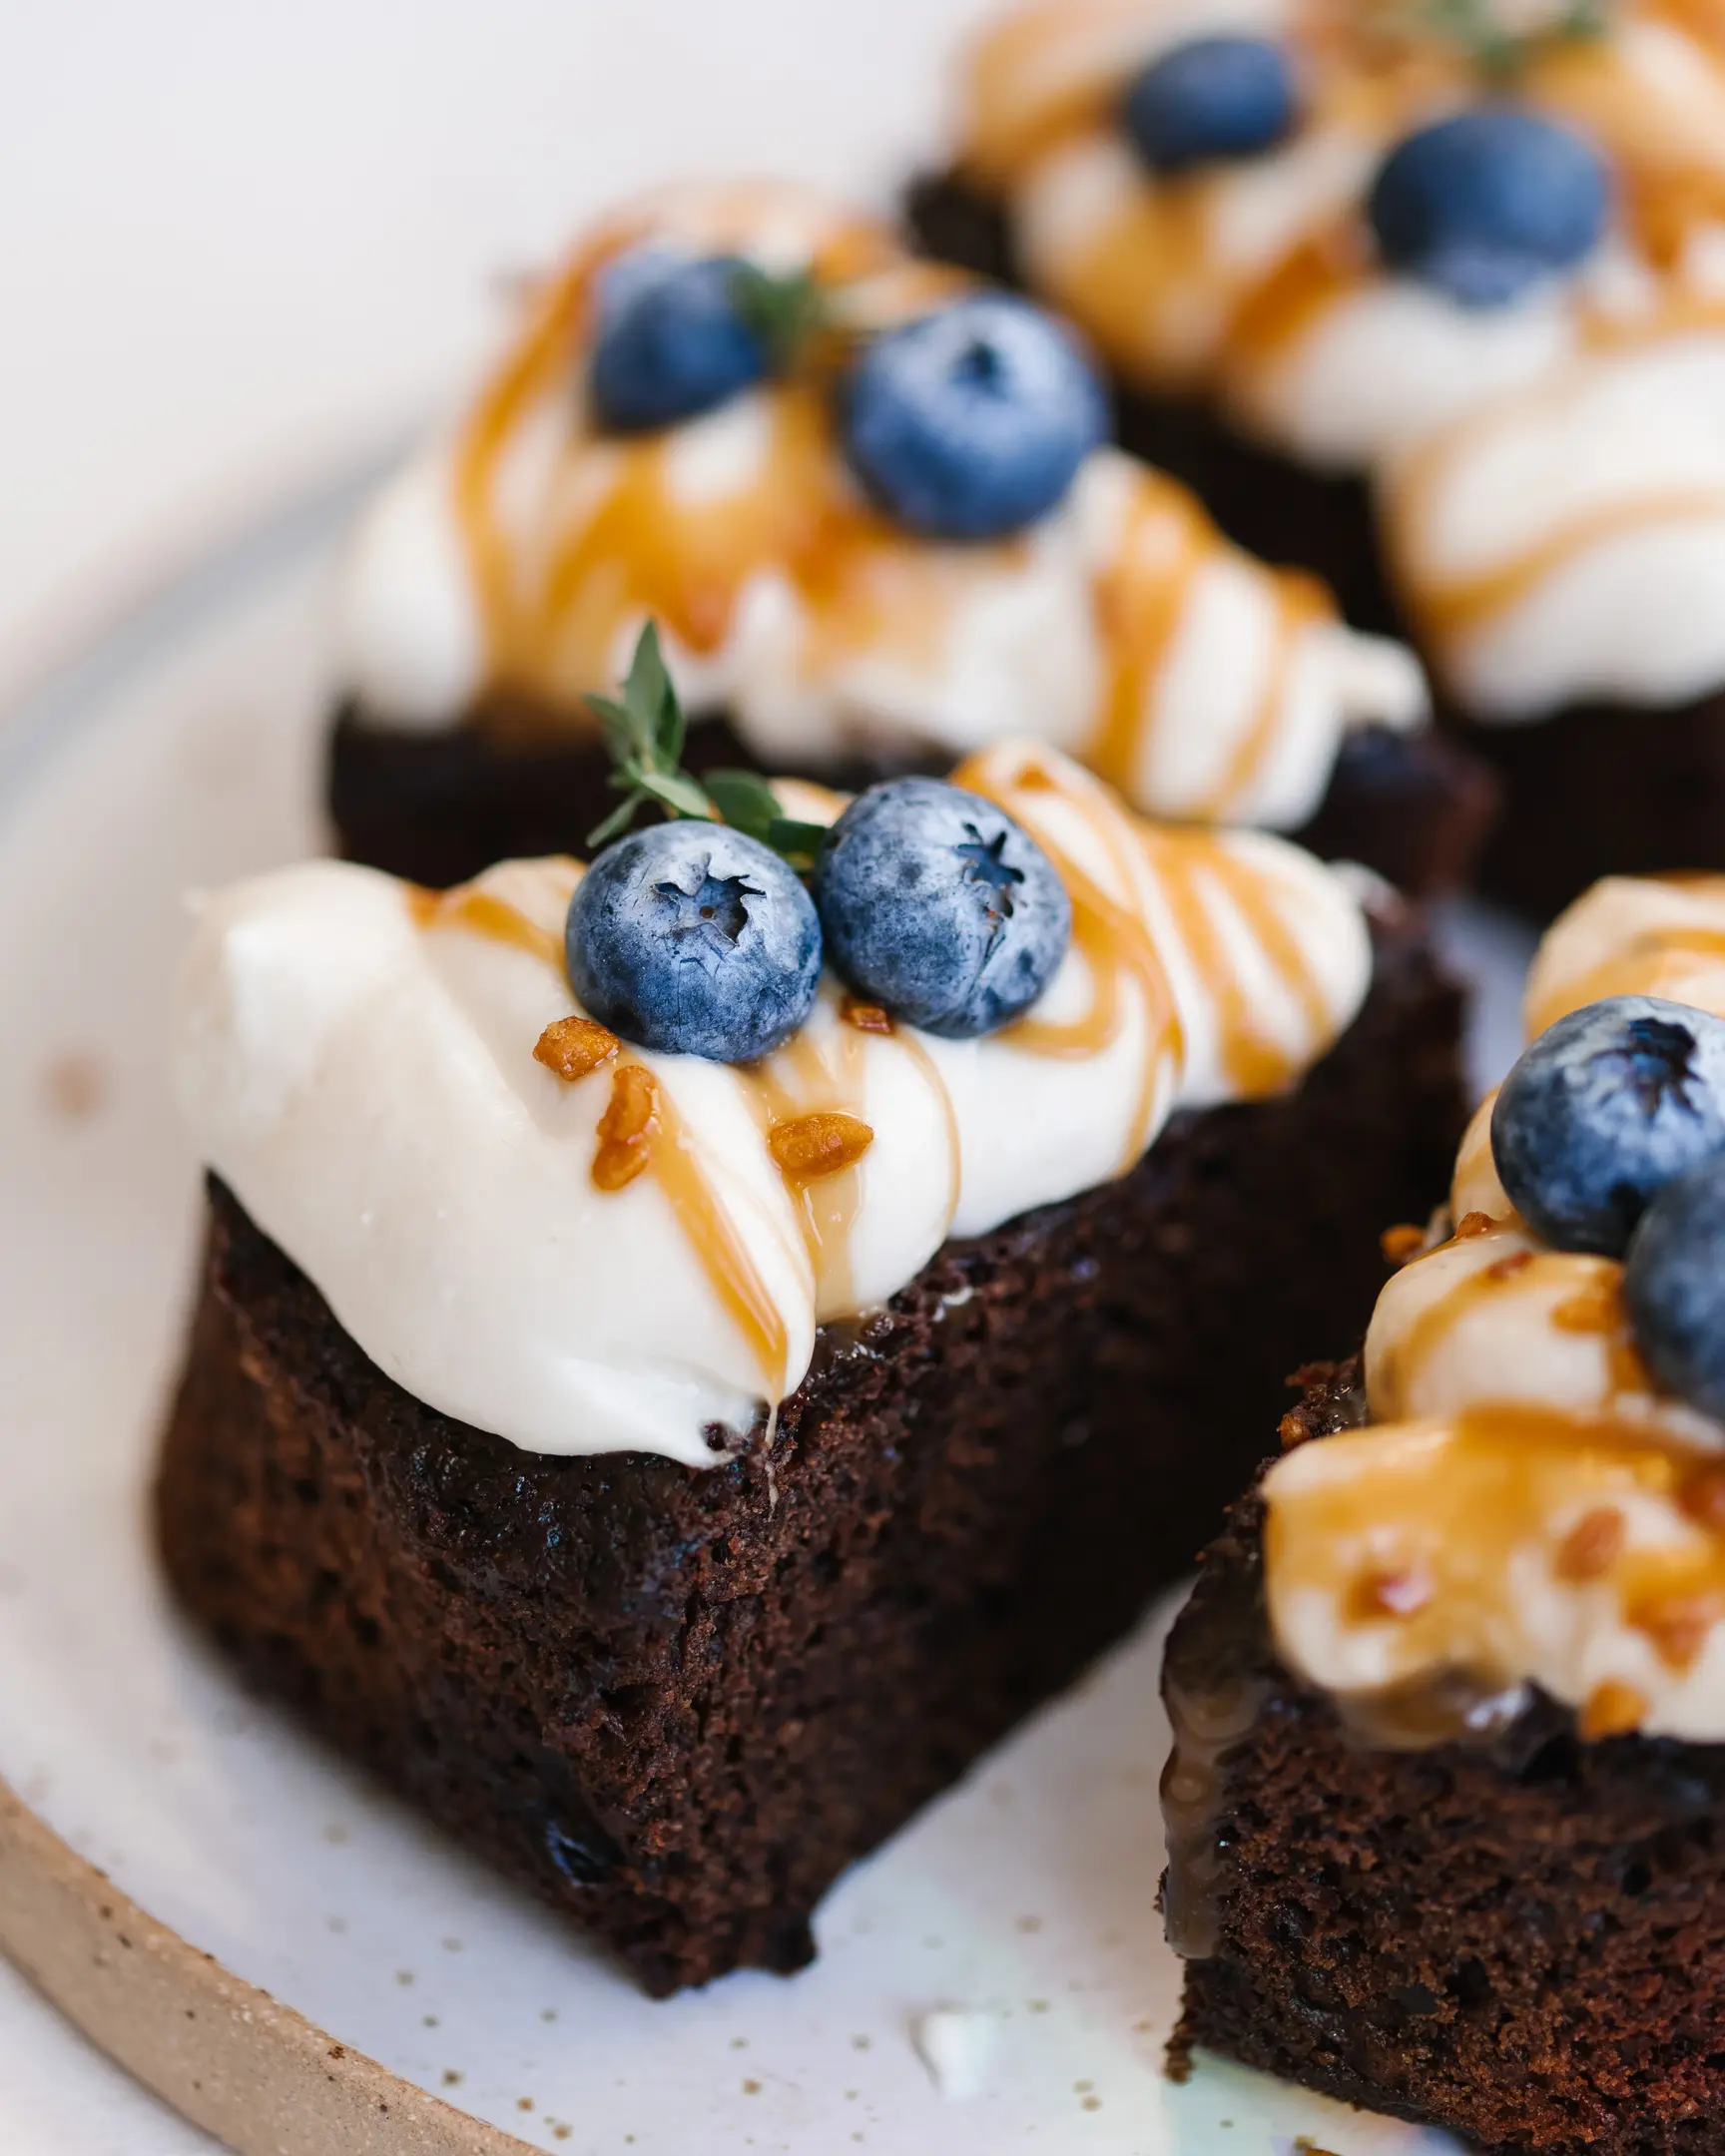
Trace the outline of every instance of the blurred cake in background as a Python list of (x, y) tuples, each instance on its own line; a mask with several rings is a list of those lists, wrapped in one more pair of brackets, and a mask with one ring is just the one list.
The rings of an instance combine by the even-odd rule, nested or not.
[(1191, 485), (1238, 542), (1328, 577), (1362, 626), (1411, 632), (1454, 724), (1508, 783), (1509, 808), (1485, 866), (1491, 889), (1547, 914), (1603, 871), (1725, 865), (1725, 16), (1692, 0), (1446, 4), (1446, 0), (1031, 0), (984, 31), (962, 71), (955, 163), (913, 192), (912, 220), (930, 250), (1011, 278), (1071, 315), (1104, 354), (1120, 389), (1121, 439)]
[(671, 191), (604, 220), (531, 297), (500, 359), (460, 417), (385, 488), (356, 535), (343, 589), (342, 703), (331, 750), (330, 805), (344, 851), (431, 884), (449, 884), (510, 853), (580, 848), (608, 809), (607, 761), (589, 698), (620, 677), (644, 618), (657, 618), (672, 678), (691, 714), (690, 765), (743, 764), (851, 787), (894, 771), (935, 770), (1005, 737), (1039, 739), (1088, 763), (1147, 814), (1274, 827), (1422, 893), (1463, 881), (1489, 808), (1489, 783), (1430, 728), (1422, 673), (1402, 646), (1346, 628), (1318, 580), (1264, 567), (1224, 539), (1184, 487), (1106, 443), (1106, 398), (1080, 341), (1036, 306), (905, 254), (882, 227), (791, 187), (761, 183)]

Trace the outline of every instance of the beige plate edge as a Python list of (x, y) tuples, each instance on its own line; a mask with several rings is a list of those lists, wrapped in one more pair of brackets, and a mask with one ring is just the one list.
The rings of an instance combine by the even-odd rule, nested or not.
[(229, 1970), (141, 1908), (70, 1848), (0, 1780), (0, 1948), (81, 2032), (191, 2121), (243, 2156), (531, 2156), (527, 2144), (450, 2107), (343, 2044)]

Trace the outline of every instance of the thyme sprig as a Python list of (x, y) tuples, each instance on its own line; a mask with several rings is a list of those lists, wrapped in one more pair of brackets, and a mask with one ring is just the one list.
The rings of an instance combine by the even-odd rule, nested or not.
[(765, 345), (773, 374), (782, 376), (794, 370), (818, 336), (831, 325), (829, 294), (808, 269), (799, 269), (778, 275), (747, 260), (739, 260), (731, 271), (731, 289), (739, 314)]
[(642, 628), (619, 699), (590, 695), (586, 700), (599, 719), (613, 768), (607, 784), (624, 799), (588, 835), (588, 846), (598, 847), (629, 828), (640, 808), (653, 804), (669, 818), (723, 822), (768, 845), (802, 873), (810, 870), (825, 827), (785, 816), (768, 781), (744, 770), (715, 770), (698, 780), (681, 767), (688, 725), (663, 657), (656, 624), (650, 619)]
[(1555, 42), (1601, 36), (1608, 28), (1613, 0), (1561, 0), (1537, 19), (1516, 24), (1503, 0), (1409, 0), (1401, 11), (1408, 30), (1439, 39), (1459, 49), (1487, 75), (1500, 80), (1512, 78), (1540, 48)]

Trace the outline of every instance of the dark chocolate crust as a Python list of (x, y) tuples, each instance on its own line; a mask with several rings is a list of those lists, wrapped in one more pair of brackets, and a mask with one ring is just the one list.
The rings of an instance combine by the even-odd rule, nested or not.
[(1347, 1036), (1290, 1096), (1181, 1117), (1125, 1179), (945, 1250), (887, 1309), (856, 1330), (823, 1334), (814, 1370), (782, 1410), (776, 1441), (700, 1472), (642, 1453), (540, 1458), (431, 1410), (384, 1376), (338, 1327), (313, 1287), (217, 1185), (197, 1328), (165, 1442), (156, 1506), (160, 1544), (178, 1597), (261, 1687), (294, 1704), (333, 1742), (616, 1950), (655, 1994), (747, 1965), (793, 1970), (812, 1954), (811, 1913), (827, 1886), (1128, 1627), (1151, 1594), (1184, 1569), (1251, 1465), (1297, 1345), (1354, 1336), (1382, 1279), (1375, 1234), (1383, 1219), (1419, 1215), (1441, 1187), (1461, 1121), (1457, 993), (1407, 928), (1385, 937), (1371, 999)]
[[(1248, 1736), (1219, 1758), (1208, 1847), (1180, 1851), (1209, 1900), (1215, 1951), (1189, 1961), (1175, 2069), (1195, 2044), (1376, 2111), (1442, 2127), (1499, 2156), (1709, 2156), (1725, 2147), (1725, 1750), (1633, 1736), (1582, 1743), (1570, 1713), (1541, 1696), (1491, 1740), (1413, 1751), (1378, 1750), (1345, 1731), (1331, 1706), (1279, 1668), (1269, 1642), (1261, 1579), (1261, 1503), (1254, 1492), (1236, 1505), (1170, 1638), (1164, 1683), (1172, 1702), (1250, 1694), (1257, 1702)], [(1294, 1441), (1365, 1419), (1357, 1364), (1324, 1367), (1283, 1430)], [(1179, 1906), (1183, 1885), (1171, 1877), (1165, 1892)]]
[[(1476, 725), (1453, 705), (1438, 712), (1459, 757), (1493, 779), (1504, 803), (1477, 865), (1480, 890), (1544, 921), (1605, 873), (1646, 874), (1725, 867), (1725, 689), (1678, 707), (1653, 709), (1596, 701), (1521, 727)], [(1267, 560), (1299, 564), (1326, 579), (1349, 619), (1363, 627), (1410, 637), (1385, 577), (1369, 490), (1360, 480), (1316, 475), (1240, 436), (1198, 404), (1153, 397), (1115, 384), (1117, 435), (1124, 446), (1189, 484), (1229, 536)], [(945, 173), (924, 178), (909, 189), (906, 213), (912, 237), (925, 251), (1013, 283), (1019, 280), (999, 208)]]
[[(597, 739), (516, 741), (474, 722), (441, 735), (391, 734), (348, 705), (338, 714), (329, 747), (328, 803), (342, 854), (435, 888), (467, 879), (500, 857), (586, 850), (587, 835), (615, 806), (606, 755)], [(1495, 789), (1483, 769), (1437, 735), (1409, 737), (1368, 729), (1345, 742), (1329, 792), (1312, 820), (1292, 837), (1324, 857), (1361, 860), (1411, 896), (1424, 897), (1464, 886), (1495, 806)], [(696, 772), (726, 766), (760, 768), (723, 716), (691, 724), (686, 761)], [(876, 761), (800, 774), (849, 792), (911, 769), (942, 772), (949, 760), (932, 757), (886, 764)]]

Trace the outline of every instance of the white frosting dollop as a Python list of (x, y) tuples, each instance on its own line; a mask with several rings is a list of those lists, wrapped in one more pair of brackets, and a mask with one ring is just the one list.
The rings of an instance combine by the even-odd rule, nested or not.
[[(321, 1292), (339, 1323), (385, 1372), (430, 1405), (539, 1453), (652, 1450), (699, 1467), (802, 1380), (820, 1324), (880, 1306), (918, 1273), (949, 1235), (972, 1236), (1125, 1172), (1175, 1108), (1274, 1090), (1323, 1052), (1360, 1006), (1371, 970), (1369, 935), (1346, 879), (1264, 834), (1166, 834), (1129, 816), (1096, 782), (1042, 750), (997, 749), (959, 775), (1006, 806), (1052, 849), (1075, 899), (1075, 942), (1051, 986), (1018, 1027), (971, 1042), (859, 1029), (830, 979), (804, 1032), (761, 1066), (733, 1067), (631, 1047), (571, 1083), (533, 1057), (545, 1027), (577, 1013), (560, 955), (564, 916), (580, 867), (567, 859), (506, 863), (439, 900), (365, 867), (319, 861), (241, 883), (204, 901), (186, 963), (177, 1018), (178, 1093), (202, 1157)], [(660, 1115), (648, 1172), (601, 1190), (592, 1171), (620, 1067), (649, 1074)], [(768, 1137), (804, 1114), (837, 1110), (863, 1122), (872, 1142), (842, 1175), (803, 1185), (777, 1165)]]
[(445, 730), (467, 721), (492, 689), (510, 694), (556, 725), (590, 726), (585, 695), (614, 686), (649, 613), (657, 619), (672, 675), (688, 709), (725, 709), (762, 765), (837, 766), (858, 752), (965, 752), (1029, 736), (1093, 762), (1147, 813), (1294, 828), (1318, 808), (1349, 728), (1423, 724), (1429, 703), (1419, 666), (1401, 646), (1346, 630), (1322, 595), (1230, 548), (1185, 492), (1110, 448), (1089, 456), (1064, 500), (1034, 527), (997, 544), (940, 545), (894, 525), (863, 503), (833, 431), (828, 401), (804, 383), (769, 384), (677, 427), (630, 439), (597, 432), (580, 396), (588, 282), (608, 252), (633, 241), (730, 248), (785, 269), (787, 254), (830, 277), (844, 304), (885, 321), (926, 308), (948, 274), (908, 261), (874, 229), (789, 189), (677, 190), (603, 227), (549, 290), (450, 439), (429, 447), (387, 486), (354, 535), (339, 608), (340, 672), (372, 725), (407, 732)]

